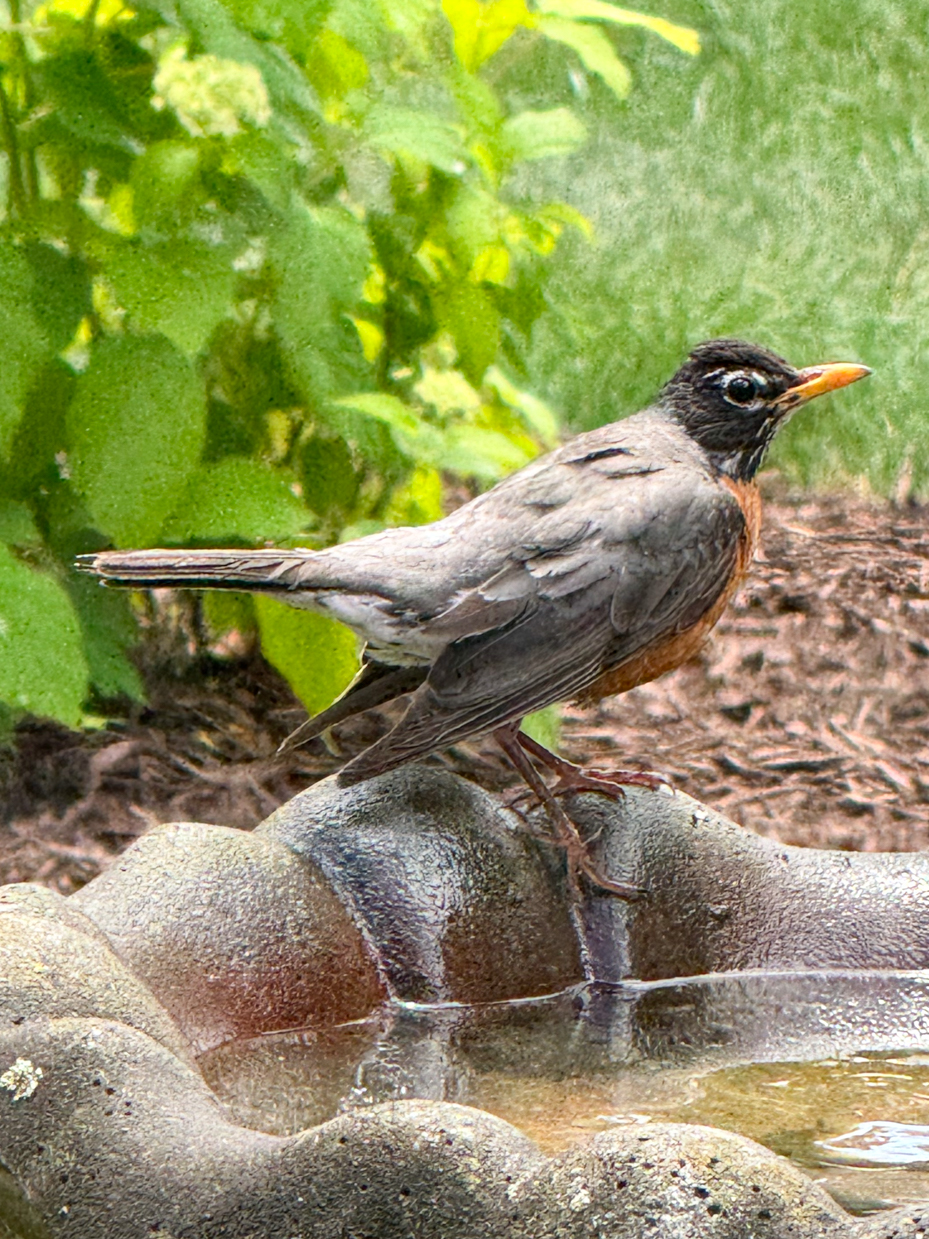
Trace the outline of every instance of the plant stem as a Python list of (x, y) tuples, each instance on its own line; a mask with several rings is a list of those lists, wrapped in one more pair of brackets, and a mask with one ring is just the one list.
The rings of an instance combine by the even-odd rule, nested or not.
[(89, 49), (94, 40), (96, 18), (100, 5), (100, 0), (92, 0), (83, 20), (83, 38), (85, 47)]
[(16, 126), (7, 92), (0, 76), (0, 116), (3, 131), (2, 138), (8, 159), (10, 199), (8, 206), (8, 213), (23, 218), (25, 214), (26, 198), (22, 172)]
[[(12, 24), (15, 32), (14, 43), (17, 52), (18, 68), (22, 83), (22, 114), (27, 117), (35, 101), (29, 70), (29, 61), (25, 41), (21, 28), (21, 7), (20, 0), (8, 0)], [(23, 161), (19, 164), (20, 176), (24, 198), (24, 206), (26, 200), (33, 201), (38, 197), (38, 174), (35, 151), (31, 146), (24, 152)], [(12, 128), (14, 147), (18, 146), (15, 124)], [(22, 184), (22, 173), (25, 166), (25, 184)]]

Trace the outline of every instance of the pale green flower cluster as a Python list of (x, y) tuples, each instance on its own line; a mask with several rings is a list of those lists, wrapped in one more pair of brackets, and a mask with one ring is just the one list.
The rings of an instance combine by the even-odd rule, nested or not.
[(153, 104), (156, 108), (171, 107), (184, 127), (195, 137), (218, 136), (231, 137), (241, 132), (243, 122), (255, 126), (264, 126), (271, 117), (271, 108), (267, 89), (259, 70), (254, 66), (208, 54), (196, 56), (188, 61), (185, 47), (174, 47), (161, 58), (154, 82)]

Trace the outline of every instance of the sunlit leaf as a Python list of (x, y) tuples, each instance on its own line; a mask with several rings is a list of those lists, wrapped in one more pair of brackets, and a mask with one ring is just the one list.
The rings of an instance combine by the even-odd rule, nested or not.
[(383, 330), (376, 324), (368, 320), (352, 316), (352, 320), (358, 332), (365, 358), (368, 362), (373, 363), (380, 354), (384, 346), (385, 339)]
[(311, 54), (307, 59), (307, 71), (317, 90), (323, 98), (343, 98), (349, 91), (361, 88), (368, 79), (368, 67), (364, 56), (340, 35), (329, 29), (323, 29), (313, 41)]
[(34, 570), (17, 561), (6, 547), (0, 545), (0, 701), (14, 711), (55, 718), (70, 726), (77, 726), (88, 685), (88, 671), (77, 617), (66, 592), (51, 576)]
[(253, 595), (230, 590), (214, 590), (204, 592), (202, 602), (204, 618), (214, 636), (220, 637), (234, 630), (244, 634), (251, 634), (258, 628)]
[(536, 0), (536, 6), (541, 13), (572, 19), (590, 19), (606, 21), (621, 25), (642, 27), (653, 32), (688, 54), (695, 55), (700, 51), (699, 34), (694, 29), (673, 23), (662, 18), (622, 8), (602, 0)]
[(282, 42), (293, 52), (299, 55), (304, 54), (320, 32), (320, 27), (331, 5), (331, 0), (227, 0), (228, 7), (238, 24), (245, 27), (263, 41), (271, 39)]
[(501, 432), (468, 425), (456, 425), (447, 430), (443, 447), (438, 462), (441, 468), (466, 476), (473, 476), (485, 481), (495, 481), (532, 460), (532, 453)]
[(539, 19), (539, 29), (547, 37), (562, 43), (576, 52), (587, 69), (599, 76), (619, 99), (627, 97), (631, 84), (630, 72), (619, 59), (611, 43), (599, 28), (556, 16), (546, 16)]
[(163, 337), (146, 338), (107, 338), (95, 347), (90, 369), (78, 379), (75, 395), (66, 415), (68, 455), (73, 484), (84, 499), (99, 529), (121, 546), (151, 545), (197, 464), (204, 441), (206, 412), (203, 385), (185, 356)]
[(325, 708), (346, 688), (357, 671), (359, 663), (358, 640), (349, 629), (324, 616), (297, 609), (264, 595), (257, 595), (255, 601), (263, 655), (284, 677), (309, 712), (314, 714)]
[(422, 377), (413, 389), (423, 403), (432, 405), (440, 414), (475, 411), (481, 403), (480, 395), (467, 381), (461, 373), (455, 370), (441, 369), (426, 365), (423, 369)]
[(388, 426), (399, 449), (412, 459), (432, 461), (443, 451), (443, 442), (441, 433), (422, 419), (416, 412), (396, 397), (386, 393), (368, 392), (341, 398), (333, 402), (337, 406), (364, 414), (381, 422)]
[(536, 19), (526, 6), (525, 0), (442, 0), (442, 8), (453, 29), (455, 54), (464, 68), (470, 72), (475, 70), (504, 44), (520, 26), (532, 28)]
[(561, 711), (557, 705), (551, 705), (524, 717), (520, 725), (520, 730), (551, 751), (557, 753), (561, 734)]
[(443, 495), (441, 476), (437, 469), (427, 466), (419, 466), (412, 473), (408, 480), (392, 492), (390, 500), (385, 510), (385, 517), (389, 525), (419, 525), (440, 519), (443, 515), (442, 499)]
[(482, 248), (476, 256), (469, 272), (470, 279), (476, 283), (504, 284), (509, 276), (511, 265), (509, 250), (504, 245), (492, 244)]
[(502, 129), (502, 137), (513, 159), (517, 161), (529, 161), (569, 154), (585, 141), (587, 133), (584, 123), (568, 108), (558, 108), (545, 111), (526, 110), (507, 120)]
[(255, 459), (243, 457), (227, 457), (218, 463), (202, 466), (193, 474), (174, 512), (161, 531), (160, 540), (184, 544), (196, 541), (217, 543), (232, 539), (250, 542), (285, 539), (305, 529), (312, 519), (304, 504), (291, 491), (287, 478), (277, 470)]

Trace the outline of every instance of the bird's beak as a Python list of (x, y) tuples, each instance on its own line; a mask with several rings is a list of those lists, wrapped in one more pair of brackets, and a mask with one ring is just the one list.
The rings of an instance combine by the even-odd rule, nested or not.
[(797, 381), (773, 402), (786, 411), (795, 409), (801, 405), (818, 396), (848, 385), (871, 374), (871, 370), (866, 366), (853, 363), (828, 363), (799, 370)]

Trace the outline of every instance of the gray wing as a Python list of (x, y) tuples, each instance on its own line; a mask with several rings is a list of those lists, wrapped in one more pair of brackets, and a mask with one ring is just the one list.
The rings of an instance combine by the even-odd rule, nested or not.
[[(744, 520), (734, 495), (691, 462), (666, 460), (660, 467), (631, 471), (586, 469), (583, 501), (569, 506), (584, 514), (582, 530), (560, 545), (528, 546), (521, 562), (511, 562), (432, 623), (453, 635), (395, 729), (344, 768), (339, 782), (351, 784), (476, 734), (487, 732), (551, 703), (577, 697), (605, 671), (620, 665), (653, 643), (687, 629), (703, 616), (727, 586), (735, 566)], [(454, 638), (458, 611), (462, 627), (471, 629)], [(484, 621), (503, 614), (497, 625)]]

